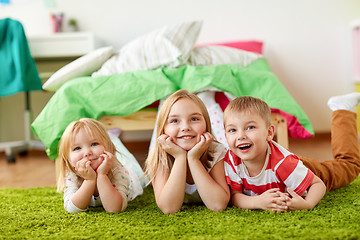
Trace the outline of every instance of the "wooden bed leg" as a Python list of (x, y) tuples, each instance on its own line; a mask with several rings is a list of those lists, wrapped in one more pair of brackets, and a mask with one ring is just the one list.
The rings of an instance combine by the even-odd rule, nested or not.
[(288, 135), (287, 121), (281, 114), (275, 113), (271, 113), (271, 121), (275, 126), (275, 139), (277, 143), (278, 143), (287, 149), (289, 148)]

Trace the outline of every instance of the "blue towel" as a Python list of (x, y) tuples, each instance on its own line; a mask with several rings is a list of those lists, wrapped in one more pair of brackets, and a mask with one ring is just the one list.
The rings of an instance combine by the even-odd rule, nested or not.
[(42, 90), (42, 84), (34, 61), (31, 55), (25, 33), (22, 24), (18, 21), (8, 18), (0, 19), (0, 97), (14, 94), (21, 91), (27, 92), (35, 90)]

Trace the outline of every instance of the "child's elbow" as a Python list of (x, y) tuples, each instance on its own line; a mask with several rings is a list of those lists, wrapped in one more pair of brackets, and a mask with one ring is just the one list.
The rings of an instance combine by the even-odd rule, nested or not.
[(105, 211), (111, 213), (115, 213), (123, 211), (124, 210), (118, 209), (108, 209), (110, 210), (105, 209)]
[(104, 208), (106, 212), (115, 213), (120, 212), (125, 210), (125, 208), (119, 207), (115, 207), (111, 208)]
[(209, 209), (216, 212), (223, 211), (227, 208), (227, 202), (226, 204), (224, 203), (217, 203), (219, 204), (215, 204), (213, 205), (208, 207)]
[(164, 210), (161, 211), (165, 214), (174, 214), (179, 211)]
[(160, 210), (165, 214), (174, 214), (180, 210), (182, 206), (182, 202), (178, 201), (174, 202), (175, 201), (171, 201), (165, 200), (166, 201), (160, 200), (158, 199), (156, 202), (157, 205)]
[(327, 188), (324, 182), (322, 181), (321, 181), (323, 193), (322, 197), (326, 194)]
[(211, 210), (217, 212), (226, 210), (227, 207), (229, 203), (230, 199), (230, 194), (227, 195), (221, 198), (215, 200), (214, 198), (213, 201), (209, 202), (205, 202), (206, 207)]
[(166, 208), (162, 207), (164, 208), (159, 207), (161, 211), (165, 214), (173, 214), (177, 213), (180, 209), (181, 208)]
[(127, 207), (127, 201), (122, 201), (117, 204), (111, 205), (105, 205), (107, 206), (103, 205), (103, 206), (106, 212), (116, 213), (117, 212), (125, 211)]
[(322, 188), (323, 190), (324, 195), (322, 196), (324, 196), (326, 192), (326, 188), (327, 189), (325, 184), (322, 180), (321, 182), (323, 186)]
[(319, 178), (318, 179), (318, 183), (317, 181), (318, 186), (318, 188), (317, 186), (319, 192), (323, 195), (321, 195), (322, 198), (325, 194), (327, 190), (327, 188), (324, 182)]

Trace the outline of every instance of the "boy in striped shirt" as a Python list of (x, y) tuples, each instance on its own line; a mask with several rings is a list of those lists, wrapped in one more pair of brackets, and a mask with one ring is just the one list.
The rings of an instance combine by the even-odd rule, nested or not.
[(235, 98), (227, 107), (224, 113), (224, 117), (225, 135), (230, 148), (225, 157), (225, 167), (226, 179), (231, 189), (231, 204), (237, 207), (245, 209), (260, 209), (278, 211), (285, 211), (309, 209), (315, 207), (325, 194), (326, 188), (322, 180), (306, 167), (298, 157), (272, 140), (274, 135), (274, 127), (271, 123), (270, 118), (271, 111), (268, 105), (260, 99), (247, 96)]

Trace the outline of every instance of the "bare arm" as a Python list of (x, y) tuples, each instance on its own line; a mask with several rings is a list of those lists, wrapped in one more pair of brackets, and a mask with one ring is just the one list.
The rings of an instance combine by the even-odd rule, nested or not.
[(126, 199), (123, 199), (123, 197), (113, 186), (108, 176), (104, 174), (99, 174), (97, 180), (98, 189), (100, 198), (104, 208), (107, 212), (115, 212), (122, 211), (123, 201), (126, 201)]
[(230, 199), (230, 191), (225, 179), (224, 162), (222, 160), (215, 164), (209, 173), (202, 164), (200, 160), (200, 157), (209, 146), (213, 139), (210, 133), (205, 133), (201, 138), (199, 143), (192, 149), (188, 152), (188, 161), (190, 170), (200, 196), (206, 207), (214, 211), (218, 211), (226, 209)]
[(101, 155), (104, 159), (100, 166), (98, 167), (97, 172), (97, 184), (99, 195), (101, 199), (102, 204), (104, 208), (107, 212), (117, 212), (123, 210), (123, 201), (127, 201), (116, 189), (111, 182), (108, 176), (109, 172), (110, 172), (113, 165), (114, 158), (113, 154), (109, 153), (108, 151)]
[(87, 209), (89, 205), (96, 188), (96, 175), (95, 171), (91, 168), (89, 159), (84, 159), (78, 162), (77, 161), (76, 168), (77, 170), (80, 175), (84, 180), (79, 189), (75, 192), (71, 198), (71, 202), (78, 208), (83, 210)]
[(174, 164), (172, 167), (171, 171), (166, 169), (159, 169), (152, 183), (154, 191), (156, 202), (161, 211), (166, 214), (169, 213), (173, 214), (180, 210), (184, 200), (185, 192), (186, 175), (187, 167), (186, 155), (186, 151), (182, 149), (178, 146), (172, 142), (171, 138), (166, 135), (161, 135), (158, 140), (162, 147), (170, 154), (175, 158)]
[(200, 161), (195, 161), (190, 164), (189, 165), (193, 178), (200, 196), (206, 207), (214, 211), (218, 211), (225, 210), (229, 202), (230, 196), (230, 192), (229, 188), (226, 183), (224, 171), (223, 160), (221, 160), (215, 165), (209, 174)]
[(318, 203), (323, 197), (326, 191), (326, 187), (322, 180), (318, 177), (315, 175), (311, 183), (306, 196), (305, 199), (300, 196), (297, 194), (292, 190), (288, 188), (287, 190), (288, 192), (292, 197), (287, 202), (288, 209), (289, 211), (310, 209), (316, 206)]

